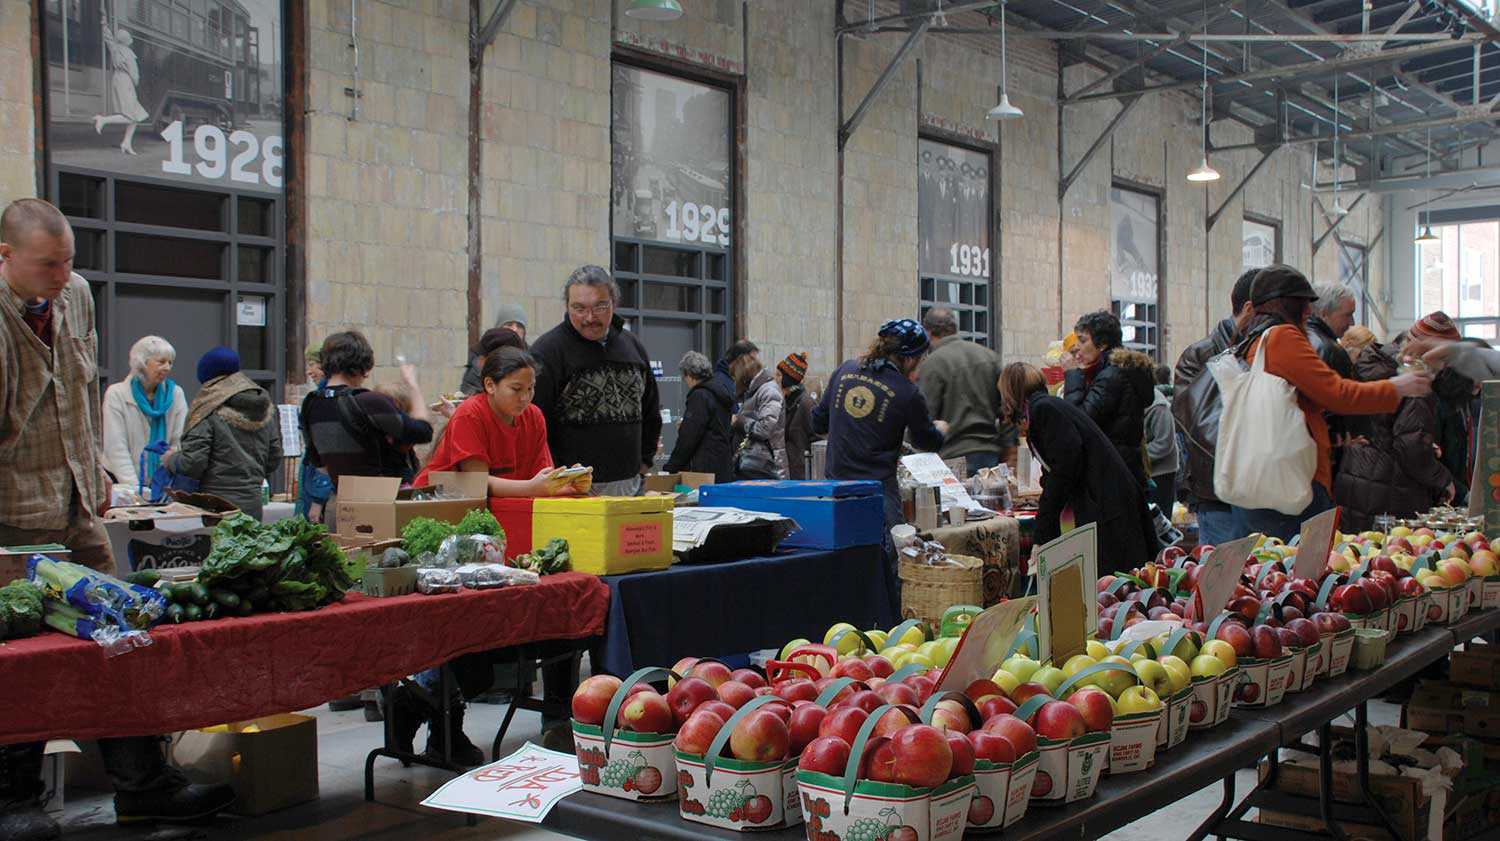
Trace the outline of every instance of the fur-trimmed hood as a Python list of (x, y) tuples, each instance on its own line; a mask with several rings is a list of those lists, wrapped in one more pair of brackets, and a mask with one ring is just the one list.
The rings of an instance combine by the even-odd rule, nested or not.
[(1108, 358), (1111, 365), (1127, 369), (1143, 369), (1149, 373), (1153, 372), (1156, 364), (1151, 357), (1141, 352), (1122, 348), (1117, 348), (1110, 353)]

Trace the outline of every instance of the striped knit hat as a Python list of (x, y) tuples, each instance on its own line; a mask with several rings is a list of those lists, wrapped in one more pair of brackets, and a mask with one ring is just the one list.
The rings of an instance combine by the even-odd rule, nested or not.
[(794, 384), (801, 383), (806, 375), (808, 364), (807, 354), (802, 352), (795, 352), (790, 354), (777, 365), (777, 370), (782, 374), (783, 378)]
[(1411, 339), (1435, 339), (1453, 341), (1458, 341), (1463, 337), (1448, 315), (1440, 310), (1426, 316), (1414, 324), (1408, 332)]

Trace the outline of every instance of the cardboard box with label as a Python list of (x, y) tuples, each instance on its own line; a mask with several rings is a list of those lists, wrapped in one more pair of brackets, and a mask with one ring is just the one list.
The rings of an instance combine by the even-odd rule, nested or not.
[(533, 545), (543, 545), (554, 537), (568, 540), (573, 571), (601, 575), (665, 569), (672, 564), (674, 498), (666, 496), (645, 497), (538, 498), (533, 505)]
[(416, 517), (427, 517), (442, 522), (457, 523), (469, 511), (486, 507), (488, 492), (488, 475), (480, 472), (435, 472), (428, 475), (441, 498), (423, 499), (425, 488), (402, 488), (399, 478), (348, 476), (340, 477), (336, 502), (336, 526), (340, 534), (378, 539), (399, 538), (403, 527)]
[(109, 509), (104, 518), (105, 530), (109, 537), (117, 575), (123, 576), (137, 570), (150, 569), (157, 570), (200, 566), (212, 549), (212, 532), (223, 518), (237, 511), (233, 505), (211, 495), (195, 494), (187, 497), (192, 502), (176, 501), (160, 505), (120, 507)]
[(235, 790), (236, 801), (231, 811), (241, 815), (257, 815), (316, 799), (319, 795), (317, 721), (310, 716), (288, 713), (185, 732), (174, 742), (170, 759), (198, 782), (229, 782)]

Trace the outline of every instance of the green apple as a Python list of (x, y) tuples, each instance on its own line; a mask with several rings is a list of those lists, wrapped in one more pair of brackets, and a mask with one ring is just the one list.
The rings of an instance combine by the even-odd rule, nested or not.
[(920, 626), (914, 626), (909, 628), (898, 638), (894, 637), (894, 628), (888, 635), (888, 641), (892, 640), (896, 643), (907, 643), (915, 646), (919, 646), (927, 640)]
[(888, 632), (876, 629), (872, 629), (865, 632), (865, 634), (871, 641), (876, 651), (883, 649), (887, 646)]
[(1053, 666), (1044, 666), (1035, 671), (1031, 677), (1031, 681), (1038, 683), (1046, 687), (1049, 694), (1055, 694), (1062, 683), (1066, 680), (1067, 676), (1061, 669)]
[(906, 659), (905, 664), (919, 664), (929, 668), (934, 667), (936, 664), (930, 652), (914, 651), (909, 654)]
[(1008, 698), (1021, 682), (1015, 675), (1003, 668), (996, 671), (991, 677), (990, 680), (1002, 689)]
[(1153, 691), (1158, 697), (1171, 695), (1173, 683), (1171, 676), (1159, 661), (1153, 660), (1143, 660), (1133, 663), (1141, 685)]
[(789, 642), (780, 650), (779, 659), (784, 661), (789, 659), (791, 651), (806, 645), (811, 645), (810, 640), (803, 638), (799, 638)]
[(1200, 653), (1197, 633), (1189, 633), (1184, 635), (1170, 652), (1164, 652), (1156, 658), (1159, 662), (1163, 656), (1174, 656), (1181, 659), (1184, 663), (1188, 663)]
[[(1138, 683), (1137, 678), (1128, 671), (1109, 670), (1102, 672), (1095, 676), (1094, 684), (1098, 686), (1109, 694), (1113, 698), (1118, 699), (1124, 690)], [(1123, 657), (1115, 655), (1106, 658), (1101, 662), (1122, 664), (1128, 667), (1133, 667), (1130, 661)]]
[(1129, 660), (1133, 664), (1137, 661), (1154, 659), (1156, 655), (1156, 647), (1154, 643), (1147, 642), (1135, 648), (1129, 656)]
[(961, 638), (959, 637), (946, 637), (938, 640), (934, 650), (938, 656), (934, 658), (935, 664), (940, 667), (946, 667), (946, 666), (956, 651)]
[(1032, 680), (1034, 674), (1040, 669), (1041, 665), (1038, 661), (1023, 655), (1015, 655), (1002, 662), (1001, 668), (1016, 677), (1018, 681), (1024, 683)]
[(1147, 686), (1132, 686), (1123, 691), (1116, 702), (1116, 711), (1118, 715), (1126, 715), (1136, 713), (1152, 712), (1161, 709), (1163, 703), (1157, 693)]
[[(1087, 668), (1097, 665), (1099, 660), (1087, 654), (1079, 654), (1071, 657), (1064, 663), (1062, 670), (1066, 677), (1070, 678)], [(1092, 681), (1088, 678), (1076, 682), (1075, 686), (1091, 685)]]
[(892, 648), (881, 653), (892, 665), (893, 669), (898, 670), (908, 664), (910, 657), (915, 653), (914, 650)]
[(852, 624), (846, 622), (836, 624), (829, 628), (824, 638), (824, 644), (834, 645), (840, 655), (854, 654), (862, 650), (863, 642), (857, 633), (850, 633), (844, 636), (835, 644), (834, 639), (846, 631), (853, 632), (857, 630)]
[(1157, 661), (1166, 671), (1171, 680), (1171, 693), (1175, 694), (1190, 685), (1192, 673), (1188, 662), (1174, 655), (1164, 655)]
[(1097, 661), (1109, 655), (1109, 649), (1101, 642), (1097, 640), (1088, 640), (1086, 643), (1086, 653)]
[(1190, 669), (1193, 676), (1198, 677), (1210, 677), (1219, 675), (1225, 672), (1228, 668), (1220, 658), (1211, 654), (1199, 654), (1191, 663)]

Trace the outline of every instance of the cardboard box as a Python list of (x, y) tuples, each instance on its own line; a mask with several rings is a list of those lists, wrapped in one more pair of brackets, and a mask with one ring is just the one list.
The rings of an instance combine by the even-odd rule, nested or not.
[(65, 780), (68, 755), (80, 754), (80, 747), (72, 740), (62, 739), (46, 741), (43, 753), (42, 776), (43, 783), (42, 806), (44, 811), (56, 820), (61, 820), (65, 807)]
[(416, 517), (428, 517), (441, 522), (457, 523), (470, 511), (486, 507), (488, 492), (488, 474), (476, 472), (436, 472), (429, 474), (435, 488), (450, 497), (445, 499), (415, 499), (425, 488), (402, 488), (400, 479), (388, 477), (341, 476), (336, 499), (336, 524), (341, 534), (380, 539), (400, 537), (402, 528)]
[(1456, 684), (1491, 690), (1500, 690), (1500, 648), (1487, 645), (1471, 645), (1465, 650), (1453, 652), (1450, 656), (1450, 681)]
[(667, 569), (672, 563), (672, 510), (675, 503), (671, 497), (648, 497), (547, 498), (535, 500), (533, 506), (533, 543), (542, 544), (554, 538), (568, 540), (573, 571), (597, 575), (611, 575), (638, 571)]
[(1462, 687), (1443, 681), (1424, 681), (1419, 683), (1406, 707), (1407, 726), (1412, 729), (1439, 734), (1462, 735), (1493, 743), (1500, 742), (1500, 692)]
[[(1422, 793), (1421, 781), (1410, 777), (1371, 774), (1369, 779), (1372, 791), (1405, 839), (1426, 838), (1430, 798)], [(1278, 766), (1275, 790), (1308, 799), (1309, 816), (1260, 808), (1259, 823), (1296, 829), (1323, 830), (1324, 824), (1317, 815), (1319, 789), (1318, 768), (1283, 763)], [(1337, 803), (1362, 804), (1357, 775), (1351, 772), (1335, 770), (1333, 778), (1333, 797)], [(1389, 839), (1390, 835), (1383, 826), (1344, 821), (1340, 824), (1348, 836), (1354, 839)], [(1269, 767), (1263, 762), (1259, 769), (1260, 780), (1265, 780)]]
[(0, 547), (0, 585), (27, 576), (27, 562), (34, 554), (40, 554), (58, 561), (67, 561), (71, 559), (70, 550), (59, 544), (45, 544), (32, 546)]
[(317, 726), (316, 719), (305, 715), (288, 713), (185, 732), (174, 744), (171, 759), (197, 782), (229, 782), (235, 789), (236, 801), (231, 811), (239, 815), (253, 816), (317, 799), (319, 795)]
[(233, 505), (211, 495), (195, 494), (185, 496), (190, 502), (180, 500), (161, 505), (120, 507), (109, 509), (104, 518), (105, 531), (109, 537), (117, 575), (122, 577), (136, 570), (150, 569), (158, 570), (200, 566), (211, 550), (213, 530), (223, 518), (238, 511)]
[(881, 543), (885, 530), (883, 490), (877, 481), (833, 481), (811, 482), (757, 480), (702, 487), (699, 504), (710, 507), (729, 507), (780, 514), (796, 521), (801, 528), (787, 537), (781, 544), (786, 547), (821, 549), (836, 549)]
[(662, 473), (650, 474), (644, 477), (642, 493), (676, 493), (679, 485), (691, 490), (697, 489), (705, 485), (714, 485), (716, 478), (714, 474), (684, 471), (676, 473)]

